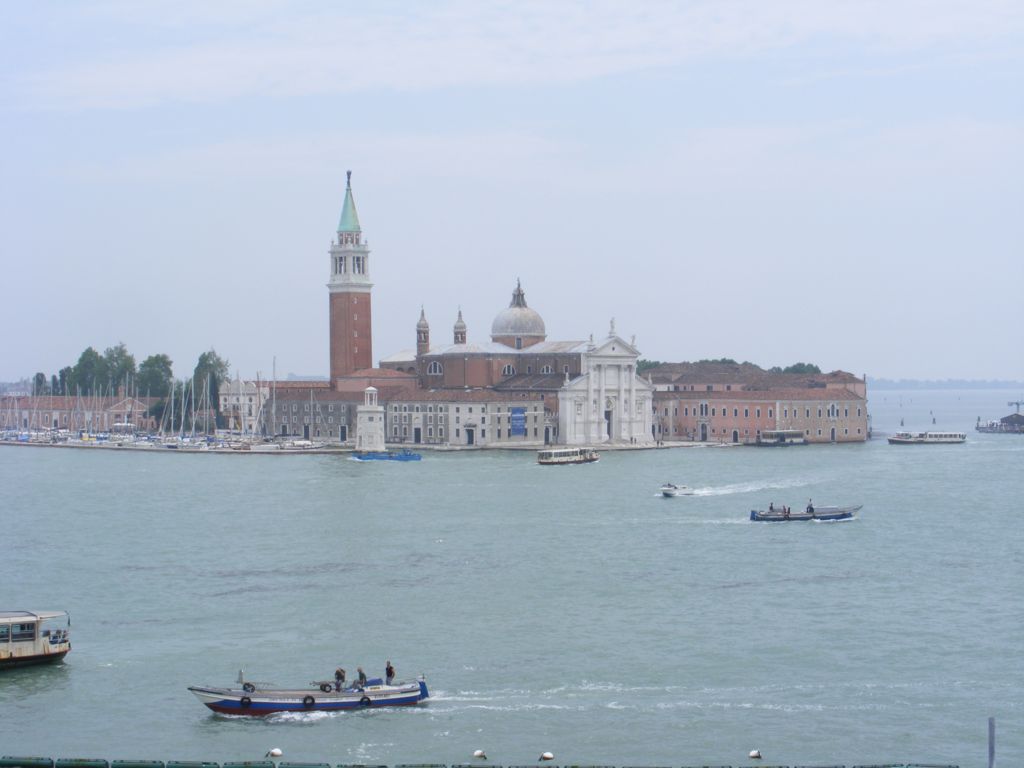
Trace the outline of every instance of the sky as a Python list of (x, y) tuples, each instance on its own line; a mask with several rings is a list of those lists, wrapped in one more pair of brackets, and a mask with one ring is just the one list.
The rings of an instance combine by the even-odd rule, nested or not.
[(0, 382), (56, 372), (91, 346), (100, 351), (123, 342), (138, 360), (167, 353), (178, 376), (188, 377), (200, 353), (214, 348), (241, 377), (328, 374), (328, 258), (350, 169), (359, 218), (372, 252), (374, 360), (413, 347), (422, 306), (435, 344), (448, 343), (460, 308), (472, 342), (487, 341), (493, 317), (508, 304), (518, 279), (553, 340), (601, 339), (611, 324), (648, 359), (678, 361), (725, 357), (767, 366), (806, 362), (874, 377), (1024, 379), (1024, 4), (1016, 0), (814, 0), (650, 2), (497, 1), (367, 2), (135, 0), (67, 3), (41, 1), (0, 7), (0, 328)]

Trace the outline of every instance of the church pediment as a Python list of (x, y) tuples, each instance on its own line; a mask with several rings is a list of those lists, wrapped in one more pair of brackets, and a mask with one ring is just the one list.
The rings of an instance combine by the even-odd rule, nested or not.
[(588, 352), (590, 356), (605, 357), (639, 358), (639, 352), (636, 348), (618, 336), (609, 336), (599, 345), (595, 349)]

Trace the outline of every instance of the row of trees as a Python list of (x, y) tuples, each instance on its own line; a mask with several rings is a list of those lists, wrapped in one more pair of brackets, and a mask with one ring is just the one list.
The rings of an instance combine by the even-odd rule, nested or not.
[[(201, 354), (193, 370), (191, 379), (196, 385), (186, 387), (184, 382), (175, 382), (171, 360), (167, 354), (153, 354), (137, 365), (135, 357), (127, 349), (123, 342), (100, 353), (90, 346), (83, 351), (74, 365), (65, 366), (56, 374), (49, 377), (43, 372), (35, 373), (32, 390), (34, 395), (58, 395), (73, 396), (114, 395), (124, 386), (126, 395), (161, 398), (161, 403), (150, 410), (159, 418), (165, 401), (172, 396), (180, 397), (182, 391), (187, 391), (200, 402), (206, 399), (213, 410), (219, 409), (219, 387), (229, 378), (229, 363), (212, 349)], [(202, 388), (209, 386), (205, 393)]]
[[(821, 370), (816, 364), (799, 362), (786, 367), (775, 366), (767, 370), (772, 373), (801, 374), (820, 374)], [(637, 373), (642, 374), (647, 371), (658, 366), (662, 365), (661, 361), (648, 360), (642, 359), (637, 362)], [(696, 362), (700, 363), (718, 363), (736, 365), (740, 365), (735, 359), (722, 357), (718, 359), (703, 359)], [(751, 365), (751, 363), (744, 361), (743, 365)]]

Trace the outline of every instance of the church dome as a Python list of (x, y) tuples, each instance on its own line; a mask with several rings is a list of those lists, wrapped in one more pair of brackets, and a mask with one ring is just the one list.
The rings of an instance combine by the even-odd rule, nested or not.
[(538, 313), (526, 305), (525, 296), (520, 284), (517, 281), (517, 287), (513, 294), (512, 300), (508, 308), (501, 311), (493, 320), (491, 332), (492, 340), (497, 342), (517, 337), (530, 339), (536, 341), (546, 339), (546, 331), (544, 321)]

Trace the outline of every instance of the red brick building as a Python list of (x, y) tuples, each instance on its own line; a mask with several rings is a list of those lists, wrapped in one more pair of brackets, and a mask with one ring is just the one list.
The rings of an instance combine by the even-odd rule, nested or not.
[(794, 374), (772, 373), (751, 364), (709, 363), (663, 364), (647, 372), (656, 389), (654, 400), (654, 436), (661, 441), (701, 441), (725, 443), (758, 443), (765, 433), (783, 430), (800, 433), (807, 442), (857, 442), (866, 440), (869, 434), (865, 381), (845, 372), (837, 371), (827, 374)]

